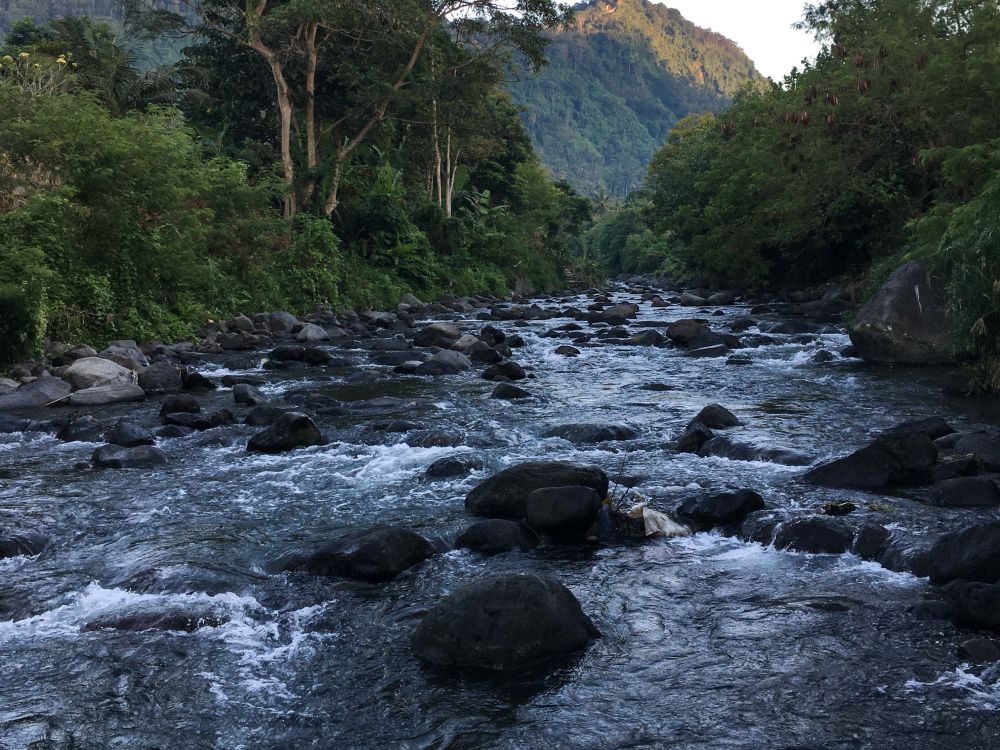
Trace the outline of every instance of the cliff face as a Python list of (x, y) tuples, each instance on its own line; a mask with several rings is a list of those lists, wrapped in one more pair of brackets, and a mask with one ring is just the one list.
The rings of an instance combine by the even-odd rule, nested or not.
[(550, 63), (538, 76), (513, 83), (512, 95), (526, 110), (525, 123), (542, 158), (557, 176), (567, 179), (581, 190), (622, 195), (640, 183), (647, 163), (674, 123), (690, 113), (723, 109), (735, 93), (746, 86), (761, 86), (765, 83), (752, 62), (733, 41), (688, 22), (677, 10), (645, 0), (599, 0), (577, 6), (574, 27), (554, 33), (548, 51)]

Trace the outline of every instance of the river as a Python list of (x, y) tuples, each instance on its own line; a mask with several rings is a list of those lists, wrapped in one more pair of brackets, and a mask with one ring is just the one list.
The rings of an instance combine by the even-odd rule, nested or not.
[[(1000, 666), (965, 665), (955, 647), (967, 634), (922, 613), (937, 594), (928, 581), (846, 555), (789, 553), (711, 533), (641, 544), (556, 546), (490, 557), (448, 550), (385, 585), (268, 571), (278, 556), (379, 524), (406, 525), (445, 545), (470, 523), (463, 496), (491, 473), (524, 459), (565, 459), (643, 478), (636, 490), (664, 510), (701, 489), (754, 488), (775, 508), (797, 514), (843, 498), (858, 504), (856, 513), (918, 543), (996, 512), (931, 508), (906, 495), (887, 497), (810, 487), (795, 481), (802, 468), (674, 453), (666, 445), (706, 403), (722, 402), (745, 423), (729, 432), (742, 441), (803, 452), (819, 460), (854, 451), (879, 431), (905, 420), (942, 415), (957, 429), (997, 419), (991, 406), (941, 395), (946, 374), (935, 370), (877, 368), (838, 355), (829, 363), (813, 362), (816, 350), (840, 351), (850, 342), (842, 330), (815, 336), (773, 335), (774, 343), (744, 350), (750, 365), (687, 357), (679, 349), (615, 345), (587, 346), (573, 359), (552, 353), (565, 340), (541, 336), (570, 319), (495, 324), (526, 339), (514, 356), (534, 376), (520, 383), (537, 397), (517, 403), (487, 398), (494, 385), (471, 372), (431, 378), (404, 377), (368, 362), (367, 351), (326, 346), (369, 374), (346, 381), (357, 370), (262, 370), (263, 353), (223, 355), (200, 366), (205, 375), (252, 374), (265, 377), (264, 393), (277, 400), (303, 389), (321, 391), (347, 404), (346, 414), (317, 418), (330, 444), (269, 457), (244, 452), (254, 428), (238, 425), (159, 442), (170, 464), (154, 470), (93, 470), (88, 463), (95, 444), (62, 443), (46, 433), (0, 434), (0, 529), (45, 533), (50, 543), (39, 556), (0, 559), (0, 747), (5, 748), (777, 748), (994, 748), (1000, 745)], [(409, 636), (427, 608), (464, 583), (501, 570), (551, 574), (571, 589), (604, 634), (584, 654), (547, 670), (505, 677), (442, 673), (424, 668), (409, 650)], [(89, 623), (130, 613), (174, 609), (210, 612), (212, 625), (190, 632), (91, 628)], [(568, 421), (629, 425), (640, 432), (636, 440), (580, 447), (540, 433)], [(423, 472), (434, 459), (458, 453), (474, 454), (484, 466), (467, 477), (430, 481)], [(639, 323), (689, 317), (690, 308), (655, 308), (621, 288), (613, 300), (640, 302)], [(158, 424), (158, 400), (94, 412), (103, 421), (128, 413), (150, 428)], [(710, 319), (718, 331), (749, 310), (737, 303)], [(420, 430), (388, 434), (374, 426), (394, 418), (416, 422)], [(205, 406), (233, 407), (231, 392), (224, 388), (202, 398)], [(472, 314), (448, 317), (465, 331), (477, 331), (484, 323)], [(588, 297), (538, 301), (544, 306), (587, 305)], [(648, 383), (665, 383), (671, 390), (643, 390)]]

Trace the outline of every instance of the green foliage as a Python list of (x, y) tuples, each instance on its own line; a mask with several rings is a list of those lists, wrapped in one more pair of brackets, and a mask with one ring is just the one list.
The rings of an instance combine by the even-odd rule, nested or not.
[(731, 97), (747, 85), (761, 85), (762, 80), (745, 54), (733, 42), (686, 21), (677, 10), (645, 0), (621, 0), (611, 3), (595, 1), (577, 6), (574, 25), (553, 35), (547, 52), (550, 64), (537, 76), (512, 84), (514, 99), (525, 107), (524, 121), (543, 161), (558, 176), (590, 194), (605, 190), (622, 197), (640, 183), (647, 164), (672, 125), (689, 113), (724, 109)]

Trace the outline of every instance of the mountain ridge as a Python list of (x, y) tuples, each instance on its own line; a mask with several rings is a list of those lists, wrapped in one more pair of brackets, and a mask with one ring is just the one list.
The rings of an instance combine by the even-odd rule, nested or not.
[(553, 31), (548, 51), (549, 64), (537, 76), (512, 83), (509, 88), (515, 101), (525, 109), (524, 120), (538, 153), (554, 174), (586, 192), (623, 196), (640, 183), (648, 163), (674, 123), (691, 113), (723, 110), (743, 86), (762, 87), (766, 81), (739, 45), (717, 32), (702, 28), (684, 18), (678, 10), (646, 0), (591, 0), (575, 6), (575, 20), (569, 28)]

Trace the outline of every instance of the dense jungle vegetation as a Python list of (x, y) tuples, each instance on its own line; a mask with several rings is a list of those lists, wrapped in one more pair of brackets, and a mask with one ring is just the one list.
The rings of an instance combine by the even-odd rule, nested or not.
[[(524, 0), (512, 14), (509, 4), (478, 3), (479, 14), (448, 21), (462, 3), (394, 1), (365, 9), (309, 0), (264, 0), (253, 6), (228, 0), (207, 0), (179, 15), (163, 7), (125, 17), (126, 31), (81, 17), (13, 23), (0, 52), (0, 257), (0, 361), (29, 355), (45, 337), (73, 341), (188, 337), (210, 318), (241, 310), (394, 305), (405, 290), (422, 295), (504, 292), (518, 279), (542, 288), (556, 284), (571, 255), (572, 238), (589, 218), (590, 204), (565, 183), (554, 182), (538, 160), (502, 83), (511, 55), (536, 68), (543, 63), (544, 31), (563, 23), (564, 12), (547, 0)], [(126, 38), (136, 41), (183, 37), (186, 55), (175, 64), (143, 70)], [(194, 10), (202, 21), (197, 29), (185, 28)]]
[(744, 288), (806, 284), (838, 276), (878, 278), (905, 257), (926, 257), (948, 281), (957, 325), (984, 364), (983, 380), (1000, 387), (1000, 17), (997, 0), (837, 0), (809, 7), (802, 23), (824, 43), (816, 62), (795, 72), (763, 93), (744, 92), (725, 113), (690, 116), (675, 127), (651, 162), (644, 186), (585, 233), (587, 251), (613, 269), (638, 272), (662, 271), (676, 277)]

